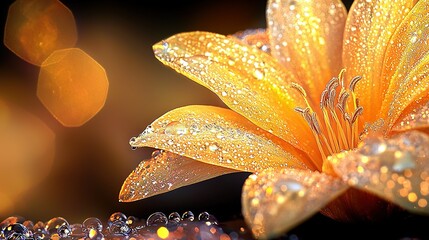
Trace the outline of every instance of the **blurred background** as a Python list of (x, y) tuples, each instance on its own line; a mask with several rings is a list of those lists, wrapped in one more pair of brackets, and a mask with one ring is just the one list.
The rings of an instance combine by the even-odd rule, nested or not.
[[(151, 46), (158, 41), (180, 32), (199, 30), (230, 34), (246, 29), (265, 28), (266, 0), (226, 0), (210, 1), (202, 0), (160, 1), (86, 1), (65, 0), (60, 1), (69, 8), (74, 15), (77, 26), (78, 38), (76, 46), (85, 51), (105, 68), (110, 84), (107, 100), (102, 110), (81, 127), (64, 127), (49, 113), (36, 96), (37, 81), (40, 68), (22, 60), (2, 44), (0, 48), (0, 97), (5, 103), (24, 110), (42, 120), (55, 136), (55, 154), (52, 160), (37, 166), (47, 173), (41, 178), (35, 168), (31, 173), (35, 180), (15, 196), (0, 195), (0, 220), (12, 215), (18, 215), (34, 221), (45, 221), (58, 216), (65, 217), (70, 223), (81, 222), (90, 216), (105, 220), (113, 213), (118, 211), (144, 219), (153, 212), (161, 211), (167, 214), (174, 211), (181, 213), (188, 210), (197, 213), (204, 211), (214, 214), (222, 223), (241, 218), (240, 194), (243, 183), (249, 173), (240, 173), (220, 177), (147, 199), (129, 203), (118, 203), (118, 195), (123, 182), (141, 160), (149, 158), (153, 149), (139, 149), (132, 151), (128, 143), (130, 138), (139, 134), (151, 122), (168, 111), (178, 107), (194, 104), (225, 106), (214, 94), (163, 65), (154, 58)], [(1, 170), (10, 174), (6, 181), (0, 182), (0, 187), (16, 187), (22, 183), (19, 168), (9, 167), (2, 162)], [(322, 223), (337, 225), (323, 216), (318, 215), (299, 227), (304, 228)], [(0, 0), (1, 23), (4, 27), (9, 6), (13, 0)], [(18, 139), (18, 146), (23, 151), (35, 143), (25, 138), (25, 134)], [(343, 2), (349, 8), (351, 0)]]

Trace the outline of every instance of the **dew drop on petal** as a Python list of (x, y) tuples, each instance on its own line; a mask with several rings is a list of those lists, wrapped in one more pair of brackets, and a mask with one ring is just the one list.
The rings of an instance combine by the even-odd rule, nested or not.
[[(429, 208), (426, 203), (429, 199), (429, 136), (421, 132), (415, 131), (409, 131), (395, 135), (391, 138), (387, 139), (380, 137), (368, 137), (358, 149), (345, 153), (340, 153), (327, 159), (332, 165), (335, 172), (342, 177), (344, 181), (356, 187), (369, 191), (410, 211), (420, 213), (429, 213)], [(364, 154), (366, 149), (381, 149), (384, 151), (375, 151), (370, 155)]]
[(253, 73), (253, 75), (256, 79), (261, 80), (263, 79), (265, 74), (264, 75), (264, 70), (262, 69), (256, 69)]
[(164, 133), (168, 135), (183, 135), (188, 133), (188, 130), (185, 125), (184, 125), (178, 121), (171, 121), (165, 128)]

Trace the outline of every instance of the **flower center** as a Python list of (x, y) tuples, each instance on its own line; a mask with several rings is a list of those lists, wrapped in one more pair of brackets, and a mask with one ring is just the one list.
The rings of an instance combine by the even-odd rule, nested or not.
[[(307, 95), (303, 87), (296, 83), (292, 83), (291, 87), (299, 91), (304, 98), (306, 103), (306, 107), (296, 107), (295, 111), (301, 114), (308, 124), (312, 131), (317, 143), (320, 152), (324, 160), (329, 156), (335, 153), (356, 148), (359, 140), (358, 123), (359, 116), (363, 114), (363, 107), (359, 105), (359, 100), (356, 96), (354, 90), (357, 83), (363, 77), (357, 76), (352, 78), (347, 88), (344, 86), (344, 77), (345, 69), (342, 69), (338, 76), (331, 79), (326, 85), (325, 89), (322, 91), (320, 101), (320, 111), (316, 113), (312, 108), (308, 100)], [(340, 89), (338, 90), (339, 85)]]

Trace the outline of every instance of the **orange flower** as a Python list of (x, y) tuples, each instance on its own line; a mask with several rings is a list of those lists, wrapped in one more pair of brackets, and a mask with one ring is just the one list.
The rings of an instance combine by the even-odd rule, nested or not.
[(170, 111), (155, 121), (139, 136), (130, 140), (132, 147), (151, 147), (163, 150), (155, 152), (150, 160), (144, 161), (125, 181), (120, 194), (120, 201), (133, 201), (171, 190), (213, 177), (237, 171), (254, 172), (245, 182), (242, 195), (243, 214), (256, 238), (269, 238), (285, 232), (319, 211), (337, 220), (376, 220), (388, 215), (392, 204), (411, 212), (421, 214), (429, 214), (429, 73), (429, 0), (359, 0), (354, 2), (348, 14), (340, 0), (270, 0), (267, 9), (268, 30), (232, 36), (227, 36), (206, 32), (181, 33), (154, 45), (155, 56), (163, 63), (216, 93), (230, 109), (208, 106), (187, 106)]

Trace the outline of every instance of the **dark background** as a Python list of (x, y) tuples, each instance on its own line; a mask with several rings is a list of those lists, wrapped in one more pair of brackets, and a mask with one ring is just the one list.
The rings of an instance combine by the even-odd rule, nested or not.
[[(78, 128), (67, 128), (58, 123), (42, 105), (36, 95), (37, 80), (39, 68), (20, 59), (2, 44), (0, 48), (0, 97), (32, 112), (47, 123), (56, 134), (56, 155), (51, 171), (48, 177), (14, 201), (10, 209), (0, 212), (0, 220), (12, 215), (19, 215), (34, 221), (46, 221), (53, 217), (60, 216), (66, 218), (70, 223), (81, 222), (88, 217), (97, 217), (104, 221), (113, 213), (118, 211), (144, 219), (153, 212), (161, 211), (167, 214), (174, 211), (181, 213), (190, 210), (196, 214), (207, 210), (235, 231), (242, 225), (240, 199), (242, 184), (249, 173), (241, 173), (220, 177), (147, 199), (129, 203), (118, 203), (118, 194), (124, 180), (140, 161), (149, 157), (152, 149), (131, 150), (128, 141), (132, 136), (136, 136), (151, 122), (168, 111), (178, 107), (192, 104), (225, 105), (211, 92), (162, 65), (153, 55), (151, 46), (158, 41), (180, 32), (199, 30), (228, 34), (247, 29), (265, 27), (265, 0), (211, 1), (184, 0), (180, 1), (91, 1), (64, 0), (63, 2), (74, 14), (79, 35), (76, 47), (83, 49), (105, 68), (110, 82), (109, 94), (104, 108), (90, 121)], [(427, 219), (411, 215), (406, 221), (385, 223), (381, 225), (341, 224), (317, 214), (284, 237), (305, 239), (317, 237), (344, 238), (371, 238), (370, 231), (390, 239), (424, 239), (424, 231), (420, 226), (429, 227)], [(1, 26), (5, 24), (8, 7), (13, 1), (1, 0)], [(348, 9), (351, 1), (344, 1)]]

